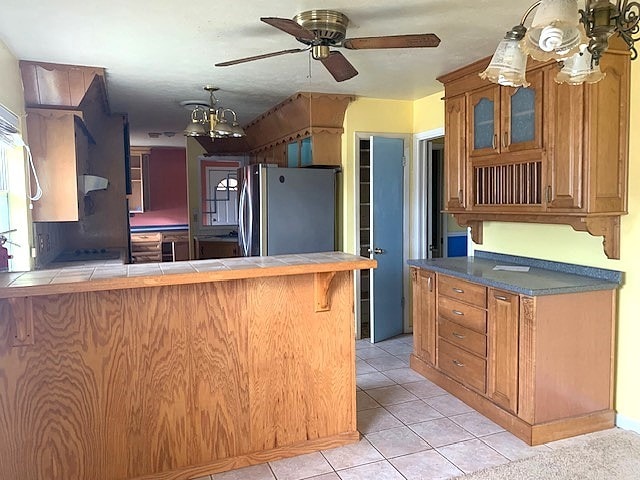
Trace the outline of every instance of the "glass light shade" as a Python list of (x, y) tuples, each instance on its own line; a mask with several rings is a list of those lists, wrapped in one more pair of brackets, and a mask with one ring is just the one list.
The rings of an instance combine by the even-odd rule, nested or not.
[(232, 134), (233, 137), (237, 138), (245, 136), (246, 134), (242, 128), (237, 122), (233, 122), (231, 126)]
[(542, 0), (536, 11), (532, 24), (525, 36), (523, 47), (526, 53), (536, 60), (545, 61), (552, 59), (566, 58), (578, 52), (581, 45), (588, 44), (584, 28), (579, 21), (578, 4), (577, 0)]
[(525, 77), (527, 57), (522, 49), (520, 41), (512, 39), (504, 38), (499, 44), (487, 68), (478, 75), (482, 78), (501, 85), (517, 87), (521, 86), (526, 87), (529, 85)]
[(232, 128), (225, 119), (220, 119), (213, 130), (217, 136), (226, 137), (232, 136), (233, 134), (233, 130)]
[(558, 83), (566, 83), (572, 85), (578, 85), (584, 83), (595, 83), (603, 79), (606, 75), (600, 69), (599, 65), (592, 66), (592, 54), (585, 48), (584, 52), (576, 54), (564, 61), (564, 66), (557, 75), (555, 81)]
[(199, 136), (208, 136), (209, 134), (207, 128), (200, 122), (196, 120), (190, 122), (186, 128), (183, 133), (186, 136), (196, 137)]

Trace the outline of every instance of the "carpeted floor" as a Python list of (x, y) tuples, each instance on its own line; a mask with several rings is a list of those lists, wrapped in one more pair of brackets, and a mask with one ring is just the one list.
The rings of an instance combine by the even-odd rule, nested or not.
[(590, 435), (583, 443), (572, 444), (528, 458), (458, 477), (462, 480), (640, 480), (640, 437), (637, 433), (620, 429), (612, 429)]

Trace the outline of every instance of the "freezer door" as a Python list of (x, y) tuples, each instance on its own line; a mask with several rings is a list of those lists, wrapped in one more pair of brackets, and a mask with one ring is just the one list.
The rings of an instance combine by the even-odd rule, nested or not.
[(266, 170), (274, 169), (275, 165), (267, 164), (254, 164), (238, 170), (238, 181), (240, 186), (239, 201), (239, 232), (238, 239), (241, 255), (246, 256), (256, 256), (267, 255), (266, 248)]
[(322, 252), (335, 250), (335, 169), (276, 168), (267, 170), (266, 175), (267, 202), (266, 219), (267, 230), (266, 241), (267, 255)]

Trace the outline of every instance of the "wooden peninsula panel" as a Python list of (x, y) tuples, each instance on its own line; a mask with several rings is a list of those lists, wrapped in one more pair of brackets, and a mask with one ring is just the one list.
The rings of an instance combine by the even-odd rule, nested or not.
[[(317, 309), (318, 274), (313, 272), (177, 284), (35, 295), (0, 299), (0, 439), (0, 477), (18, 480), (61, 479), (123, 480), (183, 480), (357, 441), (355, 393), (355, 354), (353, 310), (353, 258), (323, 286), (325, 310)], [(32, 322), (32, 343), (15, 346), (16, 324), (26, 331)], [(375, 262), (364, 259), (359, 268), (375, 267)]]

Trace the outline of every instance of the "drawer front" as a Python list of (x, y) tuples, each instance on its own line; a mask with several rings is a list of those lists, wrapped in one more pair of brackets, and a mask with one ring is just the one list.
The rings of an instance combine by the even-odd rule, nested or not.
[(452, 321), (458, 324), (483, 334), (487, 332), (486, 317), (486, 311), (446, 297), (438, 296), (438, 313), (439, 317)]
[(486, 361), (462, 349), (455, 346), (440, 338), (438, 342), (438, 366), (444, 373), (479, 392), (485, 393), (486, 383)]
[(441, 318), (439, 321), (439, 336), (447, 341), (474, 353), (482, 357), (486, 357), (487, 347), (487, 341), (486, 336), (453, 322)]
[(444, 295), (482, 308), (486, 308), (486, 287), (475, 284), (456, 278), (443, 275), (438, 275), (438, 289), (439, 295)]

